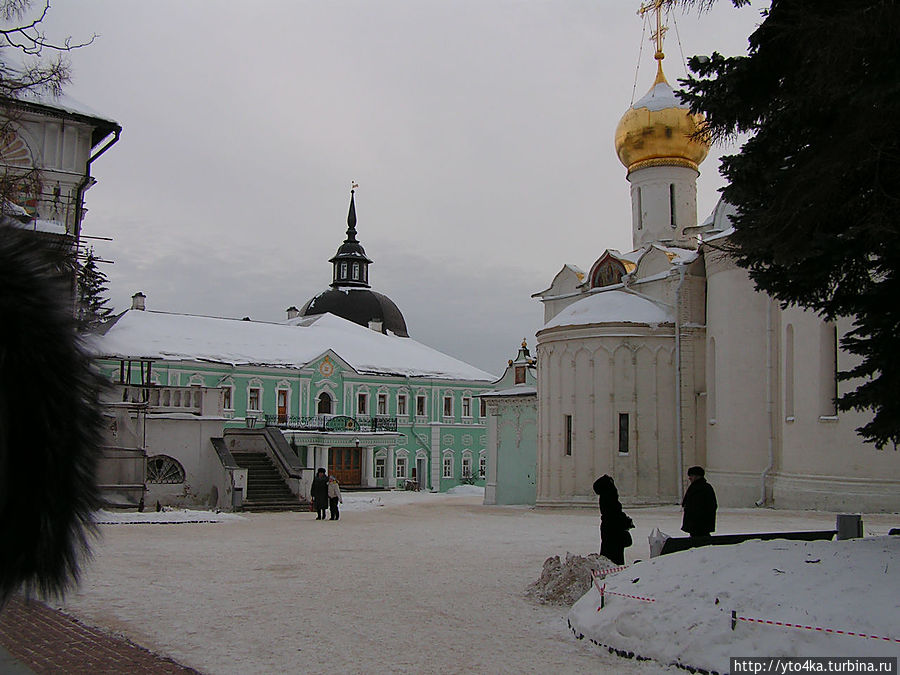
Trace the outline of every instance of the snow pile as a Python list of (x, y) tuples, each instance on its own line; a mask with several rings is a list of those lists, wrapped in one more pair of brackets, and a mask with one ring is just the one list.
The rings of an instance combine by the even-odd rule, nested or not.
[(526, 596), (543, 604), (549, 604), (570, 606), (590, 589), (592, 582), (592, 572), (615, 568), (614, 564), (605, 557), (598, 554), (590, 554), (585, 557), (566, 552), (565, 562), (562, 563), (559, 556), (553, 556), (545, 560), (540, 578), (531, 584), (526, 591)]
[[(750, 541), (734, 546), (705, 547), (664, 556), (636, 564), (597, 582), (573, 607), (568, 616), (573, 631), (604, 646), (670, 664), (727, 673), (730, 657), (757, 656), (896, 656), (900, 649), (900, 536), (837, 541)], [(828, 632), (815, 628), (865, 634), (878, 639)], [(796, 624), (814, 629), (809, 629), (762, 623), (767, 621)], [(605, 583), (604, 606), (601, 611), (599, 586)], [(732, 630), (732, 611), (736, 620)]]
[(484, 487), (475, 485), (461, 484), (448, 489), (445, 493), (449, 495), (466, 496), (479, 496), (483, 497), (485, 491)]

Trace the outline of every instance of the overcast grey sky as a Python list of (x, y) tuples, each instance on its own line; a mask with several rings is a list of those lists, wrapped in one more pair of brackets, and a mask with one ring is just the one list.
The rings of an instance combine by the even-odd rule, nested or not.
[[(587, 270), (606, 248), (631, 249), (628, 185), (612, 144), (616, 124), (631, 102), (638, 64), (636, 99), (650, 88), (654, 74), (653, 49), (643, 32), (637, 0), (287, 0), (281, 1), (55, 0), (46, 23), (49, 36), (98, 37), (94, 44), (72, 54), (73, 80), (66, 93), (124, 126), (121, 141), (93, 165), (98, 183), (87, 194), (84, 234), (114, 238), (96, 245), (97, 252), (116, 263), (105, 266), (116, 311), (128, 308), (133, 292), (145, 292), (149, 309), (281, 321), (288, 306), (300, 306), (331, 283), (330, 259), (344, 237), (351, 179), (357, 181), (358, 237), (375, 263), (369, 272), (373, 289), (391, 296), (404, 313), (411, 337), (498, 375), (524, 336), (531, 342), (542, 323), (542, 306), (530, 295), (545, 288), (565, 262)], [(680, 53), (745, 53), (747, 37), (759, 20), (759, 4), (738, 11), (723, 0), (708, 14), (678, 12), (666, 39), (666, 70), (670, 83), (685, 75)], [(702, 220), (717, 200), (719, 147), (701, 167), (698, 207)]]

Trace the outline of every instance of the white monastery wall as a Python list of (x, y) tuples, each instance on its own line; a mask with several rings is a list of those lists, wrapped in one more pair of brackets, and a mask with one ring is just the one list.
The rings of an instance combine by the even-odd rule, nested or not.
[[(541, 410), (538, 445), (537, 505), (589, 504), (593, 502), (592, 482), (600, 475), (608, 472), (615, 480), (622, 500), (632, 503), (655, 503), (672, 501), (676, 490), (674, 371), (672, 326), (649, 327), (630, 324), (604, 324), (552, 329), (538, 334), (539, 391), (538, 399)], [(619, 452), (619, 414), (629, 415), (628, 452)], [(571, 416), (572, 427), (571, 455), (566, 455), (566, 416)]]
[[(873, 444), (863, 442), (855, 430), (867, 422), (870, 415), (853, 411), (837, 413), (831, 399), (834, 388), (835, 329), (812, 312), (790, 307), (782, 313), (780, 331), (781, 357), (781, 387), (782, 413), (779, 419), (782, 441), (779, 466), (773, 482), (773, 493), (776, 506), (784, 508), (810, 508), (859, 511), (900, 511), (900, 456), (891, 446), (879, 451)], [(857, 358), (840, 350), (836, 351), (838, 370), (850, 369)], [(843, 394), (855, 387), (856, 382), (838, 382), (838, 391)], [(837, 335), (842, 335), (850, 329), (850, 322), (842, 319), (837, 326)]]
[(767, 296), (755, 291), (746, 272), (714, 250), (706, 253), (708, 273), (707, 295), (706, 380), (706, 431), (707, 455), (706, 468), (711, 483), (718, 488), (719, 501), (722, 506), (750, 506), (761, 497), (762, 474), (769, 462), (769, 445), (773, 429), (766, 402), (774, 403), (769, 395), (767, 380), (767, 313), (770, 302)]

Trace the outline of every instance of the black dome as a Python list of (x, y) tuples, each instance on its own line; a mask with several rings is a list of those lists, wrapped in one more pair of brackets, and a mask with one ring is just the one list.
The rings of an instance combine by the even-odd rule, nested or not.
[(409, 337), (404, 317), (395, 303), (386, 296), (366, 288), (348, 288), (338, 289), (332, 288), (322, 292), (309, 301), (300, 311), (300, 316), (312, 316), (327, 313), (336, 315), (365, 327), (369, 327), (369, 321), (380, 321), (382, 326), (381, 332), (387, 334), (388, 332), (401, 337)]

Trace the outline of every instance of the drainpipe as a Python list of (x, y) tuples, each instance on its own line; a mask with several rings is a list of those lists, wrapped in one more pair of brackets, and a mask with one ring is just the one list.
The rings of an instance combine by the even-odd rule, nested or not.
[[(119, 139), (121, 132), (121, 127), (117, 127), (114, 131), (111, 141), (108, 134), (104, 140), (109, 140), (100, 149), (89, 157), (85, 165), (85, 174), (83, 179), (78, 185), (76, 190), (74, 231), (75, 245), (75, 249), (77, 252), (80, 241), (81, 224), (83, 211), (84, 195), (86, 191), (93, 183), (93, 179), (90, 172), (92, 163), (116, 143)], [(73, 306), (77, 303), (77, 265), (75, 265), (73, 272), (74, 276), (72, 281), (73, 285)], [(73, 307), (73, 311), (78, 309)]]
[(772, 302), (767, 297), (766, 304), (766, 410), (769, 424), (768, 445), (768, 464), (760, 476), (760, 499), (754, 503), (758, 507), (764, 506), (766, 502), (766, 481), (768, 475), (774, 467), (774, 431), (775, 427), (772, 385), (773, 350), (774, 349), (772, 311)]
[[(90, 171), (92, 163), (114, 145), (119, 139), (121, 132), (121, 128), (116, 128), (113, 133), (113, 138), (104, 145), (96, 152), (89, 157), (85, 166), (85, 174), (84, 178), (79, 184), (76, 193), (75, 232), (76, 245), (80, 242), (80, 237), (81, 223), (83, 208), (84, 194), (93, 181)], [(109, 139), (108, 135), (105, 139)]]
[(682, 494), (683, 457), (683, 438), (681, 400), (682, 376), (681, 351), (681, 324), (680, 309), (681, 291), (685, 278), (686, 267), (683, 265), (678, 268), (679, 276), (679, 281), (676, 287), (675, 316), (675, 350), (676, 372), (676, 390), (675, 395), (677, 432), (676, 437), (676, 459), (677, 463), (676, 498)]

